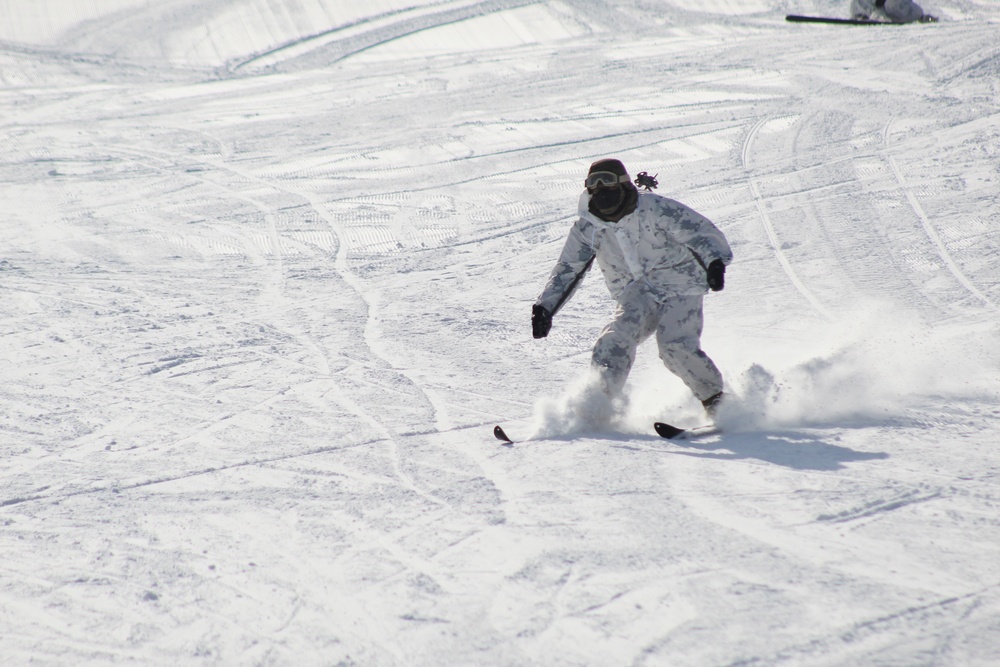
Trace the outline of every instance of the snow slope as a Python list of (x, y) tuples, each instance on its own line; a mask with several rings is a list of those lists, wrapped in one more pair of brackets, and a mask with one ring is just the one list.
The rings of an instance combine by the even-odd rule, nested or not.
[[(940, 24), (860, 28), (787, 24), (785, 13), (844, 15), (848, 3), (829, 0), (439, 0), (161, 0), (0, 0), (0, 554), (0, 664), (546, 665), (994, 665), (1000, 663), (1000, 206), (1000, 5), (990, 0), (925, 0)], [(722, 367), (733, 398), (725, 435), (684, 443), (663, 442), (649, 430), (654, 418), (697, 425), (700, 408), (646, 344), (632, 374), (632, 404), (613, 429), (594, 430), (579, 419), (590, 346), (613, 309), (599, 276), (590, 276), (543, 342), (530, 338), (529, 311), (562, 245), (588, 163), (606, 155), (659, 177), (660, 190), (716, 220), (736, 251), (725, 291), (707, 297), (704, 347)], [(506, 449), (490, 436), (496, 422), (520, 442)]]

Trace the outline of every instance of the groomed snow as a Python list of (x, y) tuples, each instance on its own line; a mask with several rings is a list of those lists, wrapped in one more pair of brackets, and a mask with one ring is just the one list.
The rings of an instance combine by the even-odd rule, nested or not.
[[(846, 16), (847, 0), (673, 2), (668, 0), (161, 0), (0, 0), (0, 655), (1, 665), (643, 665), (974, 666), (1000, 665), (1000, 5), (991, 0), (924, 0), (939, 24), (877, 27), (788, 24), (785, 13)], [(659, 177), (660, 190), (711, 217), (726, 233), (736, 253), (725, 291), (707, 296), (704, 347), (722, 367), (731, 397), (723, 435), (670, 443), (651, 432), (653, 420), (699, 425), (701, 408), (645, 345), (632, 374), (630, 406), (609, 429), (586, 425), (588, 351), (613, 308), (599, 275), (590, 276), (542, 342), (530, 338), (530, 308), (562, 246), (588, 164), (607, 155)], [(504, 448), (490, 434), (499, 422), (518, 443)]]

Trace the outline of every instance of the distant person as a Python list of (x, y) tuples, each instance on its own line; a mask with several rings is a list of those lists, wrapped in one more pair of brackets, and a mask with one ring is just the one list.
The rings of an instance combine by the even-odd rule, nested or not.
[(723, 289), (725, 270), (733, 256), (725, 235), (708, 219), (682, 203), (650, 192), (657, 181), (643, 172), (635, 181), (647, 190), (639, 193), (619, 159), (603, 159), (591, 164), (578, 204), (578, 218), (571, 228), (555, 267), (532, 309), (532, 327), (534, 339), (547, 337), (554, 317), (573, 294), (595, 259), (617, 306), (611, 322), (604, 328), (593, 348), (591, 360), (605, 394), (612, 399), (620, 397), (640, 343), (655, 334), (660, 357), (667, 369), (680, 378), (703, 405), (707, 413), (713, 417), (723, 397), (723, 375), (701, 348), (704, 294)]
[(851, 7), (852, 18), (860, 20), (883, 20), (898, 23), (925, 22), (936, 22), (937, 18), (928, 14), (925, 14), (920, 6), (911, 0), (852, 0)]

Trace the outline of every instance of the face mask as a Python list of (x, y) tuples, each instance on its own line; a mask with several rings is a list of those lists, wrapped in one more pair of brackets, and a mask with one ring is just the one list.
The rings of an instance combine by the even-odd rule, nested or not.
[(608, 188), (601, 187), (591, 195), (591, 200), (597, 210), (603, 213), (611, 213), (618, 209), (624, 199), (624, 189), (619, 186)]

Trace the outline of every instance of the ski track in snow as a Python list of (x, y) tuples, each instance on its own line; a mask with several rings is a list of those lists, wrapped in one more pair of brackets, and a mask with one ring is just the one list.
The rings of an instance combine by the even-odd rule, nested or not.
[[(1000, 663), (1000, 484), (997, 302), (1000, 298), (998, 8), (981, 0), (922, 2), (942, 23), (888, 28), (786, 25), (784, 13), (841, 15), (847, 3), (711, 0), (701, 3), (484, 0), (348, 3), (341, 0), (166, 2), (42, 0), (7, 10), (0, 32), (0, 190), (5, 216), (0, 225), (0, 529), (0, 663), (88, 664), (988, 665)], [(699, 408), (645, 345), (633, 370), (631, 406), (614, 430), (530, 439), (544, 411), (575, 399), (593, 341), (613, 310), (598, 275), (589, 276), (544, 342), (530, 339), (529, 309), (562, 245), (587, 164), (608, 154), (658, 176), (661, 189), (719, 222), (736, 251), (725, 291), (706, 298), (705, 347), (725, 371), (738, 419), (722, 434), (676, 443), (650, 433), (653, 420), (696, 424)], [(497, 422), (518, 442), (501, 448), (490, 432)]]

